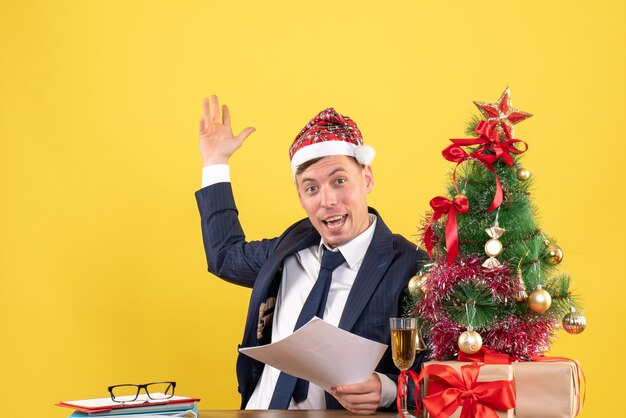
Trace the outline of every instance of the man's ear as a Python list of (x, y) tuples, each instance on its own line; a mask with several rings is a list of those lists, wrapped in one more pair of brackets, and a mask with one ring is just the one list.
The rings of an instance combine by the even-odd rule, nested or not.
[(371, 193), (373, 190), (374, 185), (374, 181), (373, 172), (371, 166), (367, 165), (365, 167), (364, 165), (362, 172), (366, 190), (367, 193)]

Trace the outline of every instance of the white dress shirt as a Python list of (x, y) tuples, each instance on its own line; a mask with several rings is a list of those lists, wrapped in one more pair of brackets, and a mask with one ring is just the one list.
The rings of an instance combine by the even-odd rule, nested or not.
[[(272, 342), (278, 341), (292, 334), (299, 314), (319, 274), (324, 244), (323, 240), (318, 245), (312, 246), (287, 257), (284, 261), (282, 279), (279, 287), (272, 325)], [(333, 250), (341, 252), (346, 261), (333, 271), (332, 280), (324, 313), (324, 320), (333, 325), (338, 326), (349, 294), (364, 257), (373, 237), (377, 216), (370, 214), (370, 226), (362, 233), (349, 242)], [(281, 370), (265, 365), (262, 374), (245, 409), (268, 409)], [(324, 389), (310, 382), (308, 396), (304, 401), (297, 403), (292, 399), (289, 409), (326, 409)], [(202, 188), (220, 182), (230, 182), (230, 173), (228, 165), (220, 164), (203, 167)], [(386, 376), (378, 373), (382, 386), (380, 406), (389, 406), (396, 398), (396, 384)]]

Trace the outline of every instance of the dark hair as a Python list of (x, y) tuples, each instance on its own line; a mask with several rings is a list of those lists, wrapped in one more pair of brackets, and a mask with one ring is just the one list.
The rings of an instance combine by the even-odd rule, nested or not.
[(297, 167), (296, 172), (296, 176), (301, 174), (312, 165), (326, 157), (319, 157), (304, 162)]
[[(328, 157), (325, 156), (323, 157), (313, 158), (313, 159), (305, 161), (296, 168), (296, 176), (300, 175), (301, 174), (311, 166), (323, 159)], [(354, 157), (348, 156), (351, 159), (358, 165), (362, 168), (362, 166)]]

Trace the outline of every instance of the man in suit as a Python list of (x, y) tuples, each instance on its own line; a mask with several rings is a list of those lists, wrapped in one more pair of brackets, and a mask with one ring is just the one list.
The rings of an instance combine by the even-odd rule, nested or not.
[[(402, 237), (391, 233), (378, 213), (367, 206), (367, 194), (373, 190), (374, 178), (370, 163), (374, 155), (373, 149), (364, 144), (356, 122), (328, 108), (310, 121), (298, 135), (289, 151), (297, 194), (308, 217), (291, 226), (277, 238), (246, 243), (230, 185), (228, 159), (255, 129), (247, 128), (237, 135), (232, 132), (228, 107), (219, 105), (216, 95), (204, 100), (204, 114), (200, 122), (200, 149), (203, 160), (203, 188), (195, 193), (201, 217), (204, 244), (210, 271), (224, 280), (253, 288), (241, 346), (248, 347), (280, 340), (298, 328), (314, 314), (347, 331), (386, 344), (390, 342), (389, 318), (400, 316), (407, 283), (427, 259), (424, 253)], [(240, 354), (237, 363), (237, 374), (243, 409), (304, 409), (345, 408), (355, 413), (370, 414), (381, 408), (394, 407), (398, 371), (388, 349), (375, 371), (366, 382), (339, 386), (326, 393), (320, 387), (295, 378)], [(419, 355), (414, 367), (418, 368), (422, 359)]]

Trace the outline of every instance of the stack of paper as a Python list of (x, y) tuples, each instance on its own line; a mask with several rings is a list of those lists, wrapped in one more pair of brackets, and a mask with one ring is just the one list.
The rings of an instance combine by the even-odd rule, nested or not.
[(70, 415), (71, 418), (84, 417), (107, 417), (122, 418), (126, 417), (141, 418), (157, 418), (174, 417), (197, 418), (198, 414), (198, 408), (196, 403), (200, 399), (181, 396), (174, 396), (166, 400), (155, 400), (149, 399), (147, 395), (141, 394), (136, 401), (121, 403), (113, 402), (111, 398), (99, 398), (59, 402), (57, 406), (68, 407), (74, 409), (74, 413)]

